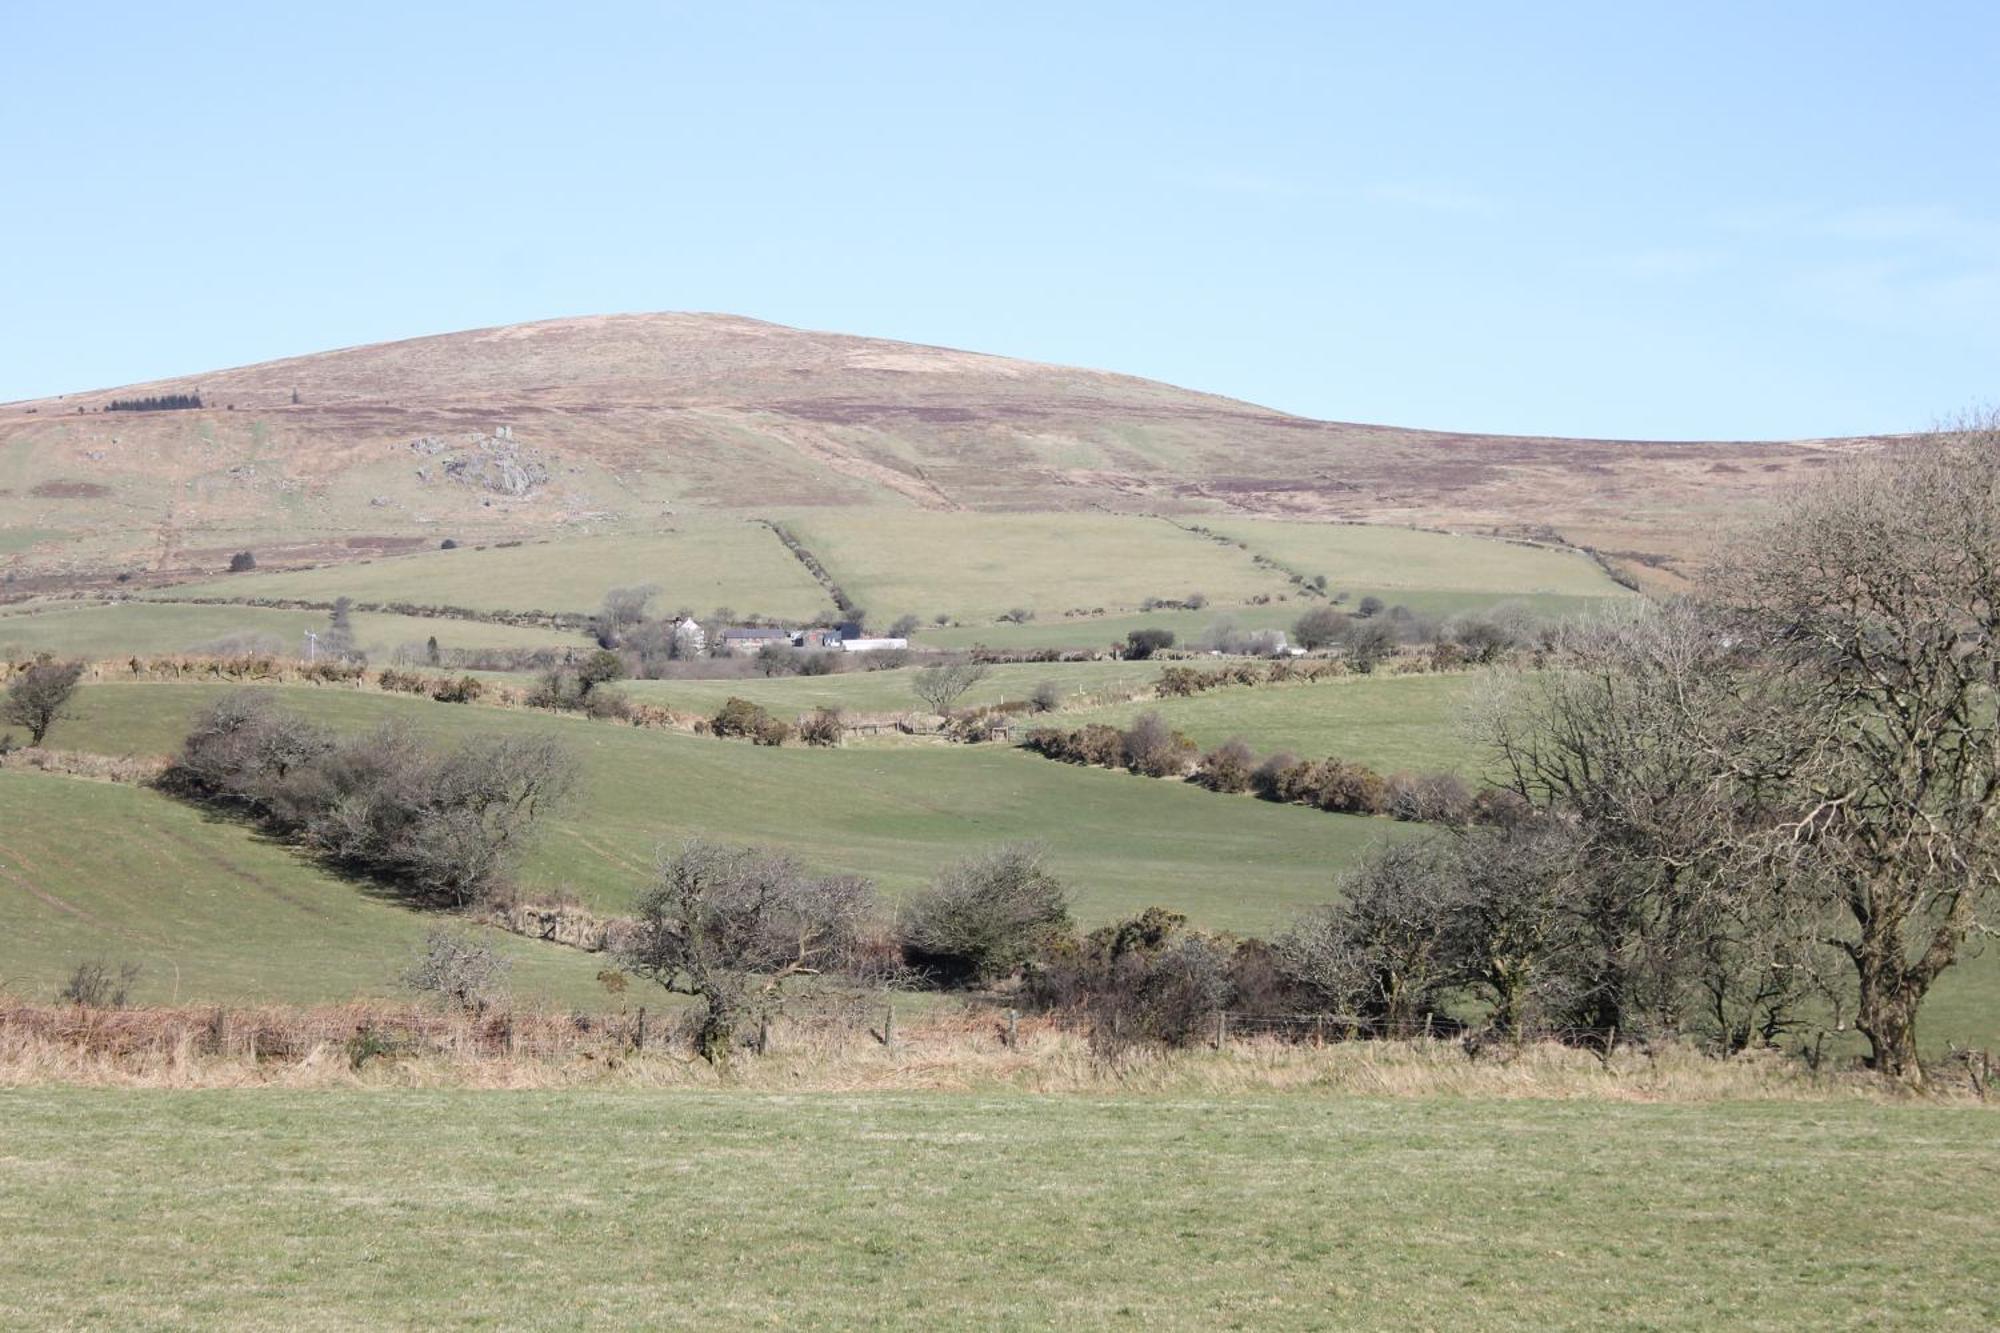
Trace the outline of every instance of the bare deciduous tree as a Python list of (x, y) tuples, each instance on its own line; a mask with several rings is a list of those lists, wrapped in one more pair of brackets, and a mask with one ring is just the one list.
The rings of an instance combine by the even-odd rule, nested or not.
[(1501, 678), (1482, 725), (1512, 791), (1530, 807), (1562, 818), (1575, 844), (1574, 913), (1592, 941), (1593, 972), (1578, 1021), (1594, 1028), (1665, 1035), (1697, 1030), (1725, 1049), (1781, 1030), (1820, 975), (1813, 924), (1801, 898), (1801, 879), (1766, 855), (1765, 833), (1782, 814), (1786, 776), (1795, 764), (1800, 739), (1789, 722), (1789, 690), (1738, 637), (1721, 632), (1713, 614), (1691, 602), (1621, 612), (1558, 632), (1547, 669)]
[(0, 703), (0, 715), (6, 722), (27, 728), (30, 745), (40, 746), (55, 723), (70, 715), (69, 706), (83, 671), (83, 663), (79, 661), (59, 661), (44, 653), (31, 665), (8, 681), (4, 701)]
[(789, 855), (691, 840), (662, 858), (654, 884), (638, 898), (635, 927), (620, 952), (626, 967), (671, 991), (692, 996), (703, 1002), (695, 1042), (698, 1053), (713, 1064), (725, 1063), (754, 992), (773, 997), (789, 977), (821, 971), (851, 953), (876, 903), (872, 883), (855, 877), (811, 877)]
[(937, 714), (946, 714), (970, 690), (990, 675), (990, 668), (982, 663), (968, 661), (933, 665), (919, 669), (912, 677), (912, 691)]
[(428, 933), (415, 962), (404, 974), (403, 982), (413, 989), (442, 998), (468, 1012), (481, 1012), (496, 998), (512, 963), (465, 931), (434, 929)]
[(1796, 499), (1723, 580), (1723, 590), (1760, 648), (1796, 691), (1787, 729), (1816, 742), (1793, 771), (1797, 811), (1783, 829), (1796, 862), (1852, 926), (1838, 941), (1852, 961), (1858, 983), (1856, 1025), (1869, 1039), (1875, 1068), (1906, 1083), (1922, 1082), (1915, 1024), (1923, 998), (1976, 934), (1993, 930), (2000, 862), (1995, 815), (2000, 782), (2000, 415), (1988, 415), (1881, 458), (1846, 464)]

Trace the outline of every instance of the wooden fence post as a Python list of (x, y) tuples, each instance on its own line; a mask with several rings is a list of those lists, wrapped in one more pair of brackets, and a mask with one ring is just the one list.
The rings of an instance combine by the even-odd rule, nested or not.
[(1018, 1010), (1010, 1007), (1007, 1013), (1006, 1044), (1009, 1049), (1016, 1049), (1018, 1044)]
[(1315, 1048), (1324, 1048), (1324, 1023), (1325, 1015), (1321, 1013), (1315, 1015)]
[(761, 1011), (759, 1017), (759, 1024), (756, 1045), (756, 1053), (760, 1056), (765, 1055), (768, 1049), (769, 1027), (769, 1016), (768, 1011)]
[(885, 1006), (885, 1018), (883, 1030), (883, 1042), (885, 1049), (892, 1053), (894, 1049), (894, 1014), (893, 1003)]
[(1219, 1010), (1217, 1014), (1217, 1025), (1215, 1041), (1215, 1050), (1220, 1051), (1227, 1039), (1227, 1031), (1228, 1015), (1226, 1010)]
[(634, 1049), (639, 1052), (644, 1050), (646, 1039), (646, 1008), (642, 1005), (638, 1010), (636, 1020), (635, 1044)]

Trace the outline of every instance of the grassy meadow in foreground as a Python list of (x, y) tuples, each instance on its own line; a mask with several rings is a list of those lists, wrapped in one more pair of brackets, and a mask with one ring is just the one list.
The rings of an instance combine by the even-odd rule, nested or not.
[(155, 1092), (43, 1089), (1, 1092), (0, 1324), (42, 1327), (664, 1326), (1706, 1328), (1815, 1325), (1979, 1329), (2000, 1321), (2000, 1291), (1989, 1278), (2000, 1229), (1988, 1201), (2000, 1175), (1993, 1111), (1851, 1102), (1686, 1105), (1333, 1098), (1297, 1094), (1248, 1097), (663, 1094), (655, 1092)]

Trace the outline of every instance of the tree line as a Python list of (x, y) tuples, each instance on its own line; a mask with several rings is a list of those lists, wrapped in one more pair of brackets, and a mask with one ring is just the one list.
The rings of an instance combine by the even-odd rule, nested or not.
[(199, 409), (204, 405), (198, 393), (177, 393), (126, 399), (118, 399), (107, 402), (105, 410), (115, 412), (140, 412)]

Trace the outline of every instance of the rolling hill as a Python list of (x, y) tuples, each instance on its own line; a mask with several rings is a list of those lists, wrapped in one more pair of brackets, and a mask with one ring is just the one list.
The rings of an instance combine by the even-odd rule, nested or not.
[[(215, 571), (237, 547), (255, 546), (263, 565), (348, 560), (460, 539), (657, 532), (704, 510), (752, 516), (774, 509), (1150, 513), (1372, 522), (1524, 537), (1598, 548), (1644, 579), (1667, 582), (1732, 518), (1782, 483), (1868, 441), (1677, 443), (1468, 435), (1313, 420), (1128, 376), (701, 314), (644, 314), (562, 319), (367, 346), (113, 389), (0, 405), (0, 553), (13, 597), (124, 573), (148, 582)], [(114, 401), (198, 393), (199, 410), (107, 411)]]

